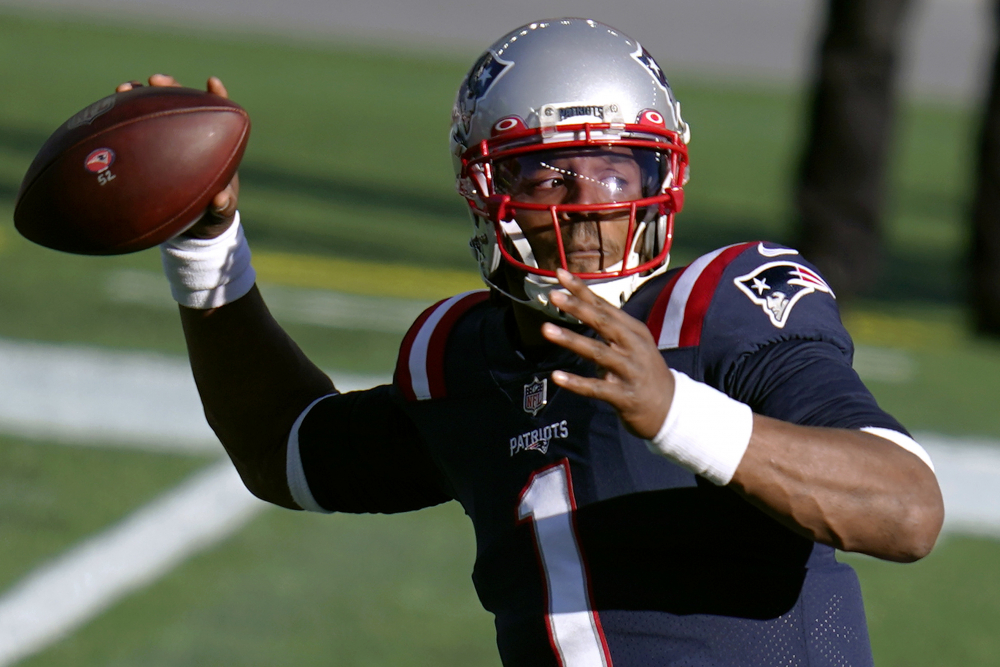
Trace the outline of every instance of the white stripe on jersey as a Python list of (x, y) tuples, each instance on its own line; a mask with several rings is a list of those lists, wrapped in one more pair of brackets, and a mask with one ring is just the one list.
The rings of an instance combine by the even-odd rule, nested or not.
[(929, 455), (923, 447), (910, 437), (900, 432), (890, 429), (878, 427), (864, 427), (859, 430), (887, 439), (917, 456), (929, 466), (932, 471), (936, 471)]
[(704, 269), (719, 255), (732, 245), (716, 250), (700, 257), (683, 270), (674, 287), (669, 300), (657, 345), (659, 349), (670, 349), (678, 347), (680, 334), (684, 320), (686, 305), (694, 286)]
[(314, 498), (308, 485), (300, 455), (298, 434), (300, 427), (306, 416), (315, 405), (326, 398), (337, 395), (339, 391), (316, 399), (305, 408), (293, 424), (289, 435), (286, 452), (286, 474), (289, 490), (293, 500), (304, 510), (323, 513), (332, 513), (319, 505)]
[(442, 303), (427, 319), (414, 339), (409, 356), (408, 365), (413, 392), (418, 400), (425, 400), (431, 398), (427, 365), (427, 356), (430, 339), (439, 322), (454, 305), (468, 295), (482, 290), (473, 290), (452, 297)]

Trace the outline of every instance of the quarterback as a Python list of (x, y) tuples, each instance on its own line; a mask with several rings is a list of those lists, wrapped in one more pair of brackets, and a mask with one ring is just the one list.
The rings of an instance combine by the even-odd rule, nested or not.
[[(488, 289), (453, 296), (426, 310), (402, 341), (392, 385), (340, 394), (273, 320), (254, 285), (255, 276), (236, 210), (236, 183), (217, 195), (210, 213), (190, 231), (161, 247), (206, 414), (251, 492), (277, 505), (320, 512), (402, 512), (457, 500), (471, 519), (478, 547), (473, 582), (483, 606), (495, 615), (498, 647), (505, 666), (870, 665), (872, 660), (859, 586), (853, 570), (835, 559), (836, 548), (906, 563), (931, 551), (943, 521), (942, 500), (930, 459), (897, 421), (880, 409), (851, 367), (853, 348), (828, 284), (796, 250), (757, 240), (720, 248), (683, 267), (668, 267), (672, 236), (688, 176), (689, 128), (660, 66), (639, 43), (607, 25), (583, 19), (557, 19), (528, 24), (499, 39), (476, 61), (458, 90), (449, 137), (458, 191), (468, 204), (473, 224), (470, 245)], [(154, 76), (151, 85), (177, 85), (167, 76)], [(210, 79), (208, 89), (225, 95), (221, 81)]]

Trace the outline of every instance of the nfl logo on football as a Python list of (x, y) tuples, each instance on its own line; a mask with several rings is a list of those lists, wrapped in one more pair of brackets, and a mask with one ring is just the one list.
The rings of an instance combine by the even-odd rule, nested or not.
[(529, 413), (535, 416), (547, 403), (547, 378), (539, 380), (536, 376), (531, 383), (524, 385), (523, 406), (524, 411)]

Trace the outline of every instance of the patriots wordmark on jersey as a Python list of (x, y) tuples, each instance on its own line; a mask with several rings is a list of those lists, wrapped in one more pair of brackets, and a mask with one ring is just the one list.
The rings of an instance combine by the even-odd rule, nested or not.
[[(644, 442), (626, 432), (611, 406), (558, 388), (545, 380), (555, 368), (593, 377), (596, 368), (560, 347), (540, 361), (528, 361), (511, 343), (509, 306), (481, 291), (457, 295), (430, 308), (414, 323), (402, 345), (393, 385), (324, 398), (310, 408), (294, 429), (289, 448), (289, 484), (298, 505), (318, 511), (397, 512), (457, 499), (471, 518), (478, 546), (473, 579), (482, 604), (494, 614), (503, 664), (553, 667), (683, 665), (870, 665), (871, 656), (858, 581), (852, 569), (836, 561), (834, 550), (793, 533), (725, 487), (717, 487), (648, 450)], [(792, 250), (758, 242), (725, 247), (646, 282), (622, 308), (648, 325), (667, 364), (750, 405), (755, 412), (799, 424), (852, 428), (904, 429), (880, 409), (851, 368), (852, 345), (827, 284)]]

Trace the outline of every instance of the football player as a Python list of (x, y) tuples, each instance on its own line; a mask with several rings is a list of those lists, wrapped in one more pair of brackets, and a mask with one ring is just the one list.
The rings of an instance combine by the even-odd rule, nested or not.
[[(882, 411), (851, 368), (852, 342), (840, 322), (833, 291), (796, 250), (756, 240), (721, 248), (682, 268), (667, 268), (674, 223), (688, 178), (689, 129), (661, 68), (639, 43), (607, 25), (583, 19), (557, 19), (524, 25), (493, 44), (469, 70), (455, 101), (450, 141), (457, 183), (474, 220), (471, 246), (488, 289), (457, 295), (428, 308), (404, 337), (392, 385), (340, 394), (272, 319), (259, 293), (236, 209), (236, 186), (219, 194), (209, 215), (190, 232), (162, 246), (164, 265), (180, 310), (190, 358), (208, 418), (251, 492), (277, 505), (323, 512), (401, 512), (457, 500), (471, 519), (478, 545), (473, 581), (483, 605), (495, 615), (499, 649), (505, 665), (871, 665), (871, 654), (857, 577), (834, 557), (836, 548), (896, 561), (918, 560), (931, 550), (944, 519), (941, 497), (929, 457), (894, 418)], [(170, 77), (156, 76), (152, 85), (175, 85)], [(221, 82), (212, 78), (208, 89), (225, 95)]]

